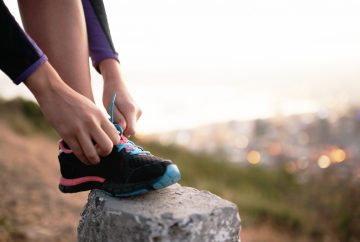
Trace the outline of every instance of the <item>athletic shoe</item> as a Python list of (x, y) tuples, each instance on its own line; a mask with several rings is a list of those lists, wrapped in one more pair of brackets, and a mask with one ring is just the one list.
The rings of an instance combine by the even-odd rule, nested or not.
[[(179, 181), (181, 176), (177, 166), (170, 161), (154, 156), (122, 135), (122, 130), (119, 125), (115, 125), (119, 132), (121, 138), (119, 143), (115, 146), (110, 154), (105, 157), (101, 157), (100, 163), (93, 165), (87, 165), (81, 162), (73, 153), (63, 140), (59, 142), (59, 154), (60, 168), (62, 176), (60, 180), (59, 189), (65, 193), (72, 193), (94, 189), (101, 189), (116, 197), (126, 197), (143, 194), (148, 192), (166, 187)], [(111, 107), (111, 120), (113, 123), (113, 112), (115, 96)]]

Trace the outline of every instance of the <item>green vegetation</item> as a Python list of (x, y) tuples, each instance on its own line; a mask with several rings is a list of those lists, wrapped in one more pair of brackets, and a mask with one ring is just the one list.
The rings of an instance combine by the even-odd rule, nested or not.
[(43, 133), (53, 138), (57, 138), (57, 134), (45, 119), (37, 104), (31, 101), (18, 98), (10, 100), (4, 100), (0, 98), (0, 116), (1, 120), (9, 124), (15, 131), (24, 135), (30, 135), (39, 132)]
[[(255, 226), (259, 224), (269, 224), (283, 231), (297, 235), (305, 236), (314, 241), (358, 241), (360, 237), (360, 188), (359, 179), (354, 181), (335, 166), (315, 175), (307, 174), (290, 174), (281, 169), (275, 168), (270, 169), (262, 166), (242, 166), (227, 162), (224, 158), (206, 154), (195, 154), (183, 148), (174, 145), (164, 146), (157, 143), (145, 143), (135, 140), (141, 145), (150, 150), (157, 155), (171, 159), (178, 164), (182, 172), (181, 184), (207, 190), (232, 201), (238, 205), (242, 219), (242, 226)], [(7, 122), (16, 130), (25, 134), (31, 134), (35, 132), (42, 132), (55, 138), (55, 133), (44, 119), (38, 108), (34, 103), (18, 99), (10, 101), (0, 100), (0, 118)], [(303, 176), (307, 179), (299, 179), (299, 175)], [(4, 226), (4, 222), (0, 221), (0, 226)]]

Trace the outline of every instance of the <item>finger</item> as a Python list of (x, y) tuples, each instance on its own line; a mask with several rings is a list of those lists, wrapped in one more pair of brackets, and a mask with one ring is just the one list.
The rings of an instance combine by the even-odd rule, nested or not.
[(68, 139), (63, 141), (67, 142), (66, 143), (71, 149), (75, 155), (79, 160), (85, 164), (89, 165), (91, 164), (87, 158), (85, 157), (83, 152), (78, 141), (75, 139)]
[[(95, 147), (97, 154), (99, 154), (101, 156), (106, 156), (110, 154), (112, 150), (114, 145), (113, 142), (107, 134), (99, 127), (100, 128), (94, 129), (91, 132), (91, 136), (93, 140), (94, 140), (96, 144)], [(120, 137), (119, 136), (116, 132), (116, 136)]]
[(100, 158), (98, 155), (94, 145), (91, 140), (91, 137), (88, 135), (84, 133), (79, 133), (78, 136), (78, 140), (83, 151), (85, 156), (91, 164), (96, 164), (100, 162)]
[(136, 124), (137, 118), (135, 112), (128, 112), (128, 113), (124, 115), (126, 120), (127, 126), (125, 130), (124, 129), (124, 134), (126, 137), (130, 137), (130, 136), (135, 134), (136, 128)]
[(120, 125), (124, 131), (127, 127), (127, 125), (126, 120), (124, 116), (119, 110), (116, 106), (114, 109), (115, 118), (115, 122), (119, 124), (120, 124)]
[(101, 127), (102, 129), (112, 142), (114, 146), (115, 145), (118, 144), (120, 140), (120, 136), (119, 136), (118, 132), (114, 126), (109, 120), (105, 120), (101, 125)]

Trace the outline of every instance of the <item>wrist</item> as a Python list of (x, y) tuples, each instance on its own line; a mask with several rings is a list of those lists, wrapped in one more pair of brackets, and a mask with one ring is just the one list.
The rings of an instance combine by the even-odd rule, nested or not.
[(27, 87), (33, 94), (39, 103), (40, 104), (46, 99), (51, 95), (56, 92), (61, 85), (65, 85), (57, 73), (51, 65), (47, 62), (44, 63), (23, 82)]
[(116, 82), (121, 83), (123, 82), (120, 69), (120, 64), (114, 59), (106, 59), (102, 61), (101, 61), (99, 65), (99, 68), (102, 75), (105, 83), (110, 82)]

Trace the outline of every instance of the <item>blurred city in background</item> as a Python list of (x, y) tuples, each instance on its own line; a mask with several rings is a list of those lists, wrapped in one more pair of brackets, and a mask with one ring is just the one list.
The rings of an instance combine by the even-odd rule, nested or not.
[(179, 130), (156, 135), (144, 136), (143, 139), (155, 140), (165, 145), (174, 144), (180, 145), (194, 152), (205, 152), (224, 155), (229, 161), (243, 165), (262, 165), (268, 167), (284, 168), (288, 173), (317, 174), (320, 170), (333, 166), (337, 168), (340, 176), (351, 176), (360, 183), (360, 107), (350, 107), (340, 111), (329, 110), (325, 109), (315, 113), (301, 114), (284, 117), (277, 117), (252, 121), (232, 121), (202, 126), (195, 129)]

